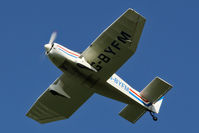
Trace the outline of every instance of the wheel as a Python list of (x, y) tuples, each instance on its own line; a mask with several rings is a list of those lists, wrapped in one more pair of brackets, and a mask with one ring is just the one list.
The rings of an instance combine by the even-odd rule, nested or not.
[(159, 119), (157, 117), (153, 117), (153, 120), (156, 121)]

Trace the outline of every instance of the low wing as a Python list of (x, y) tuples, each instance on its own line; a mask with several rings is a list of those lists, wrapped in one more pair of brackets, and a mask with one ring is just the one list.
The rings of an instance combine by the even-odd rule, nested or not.
[(145, 20), (143, 17), (133, 10), (129, 9), (121, 16), (98, 37), (82, 54), (86, 61), (98, 71), (97, 75), (101, 78), (104, 77), (104, 79), (108, 79), (112, 74), (116, 72), (118, 68), (120, 68), (123, 63), (128, 60), (128, 58), (132, 56), (136, 50), (138, 42), (140, 38), (142, 30), (144, 26)]
[(49, 87), (38, 99), (26, 115), (31, 118), (39, 122), (40, 123), (45, 123), (49, 122), (68, 118), (93, 94), (93, 91), (87, 88), (82, 87), (82, 83), (78, 83), (77, 79), (74, 78), (76, 77), (70, 77), (63, 74), (62, 76), (61, 76), (52, 84)]

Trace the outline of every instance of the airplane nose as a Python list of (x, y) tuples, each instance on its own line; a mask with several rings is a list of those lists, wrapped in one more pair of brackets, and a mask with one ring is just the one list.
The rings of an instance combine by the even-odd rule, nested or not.
[(47, 52), (50, 50), (51, 46), (51, 44), (45, 44), (44, 47)]

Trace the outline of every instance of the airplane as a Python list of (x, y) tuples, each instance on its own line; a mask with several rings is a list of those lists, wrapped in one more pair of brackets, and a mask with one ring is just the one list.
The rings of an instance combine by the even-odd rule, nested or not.
[(27, 116), (40, 123), (46, 123), (59, 120), (67, 119), (84, 103), (95, 93), (97, 93), (104, 96), (127, 104), (125, 108), (119, 113), (120, 116), (132, 123), (135, 123), (141, 116), (149, 111), (154, 121), (158, 121), (155, 115), (159, 112), (164, 96), (172, 87), (169, 83), (158, 77), (155, 78), (140, 92), (134, 89), (115, 73), (135, 52), (145, 23), (146, 19), (131, 8), (126, 11), (114, 22), (106, 29), (101, 34), (86, 50), (81, 53), (75, 52), (59, 44), (54, 42), (56, 37), (56, 32), (52, 33), (49, 43), (44, 45), (45, 53), (55, 66), (59, 68), (63, 72), (61, 76), (56, 79), (37, 100), (32, 106), (26, 115)]

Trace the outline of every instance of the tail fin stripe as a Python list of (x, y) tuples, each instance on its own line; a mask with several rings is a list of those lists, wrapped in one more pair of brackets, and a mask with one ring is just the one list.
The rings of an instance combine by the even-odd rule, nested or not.
[(131, 89), (128, 89), (141, 99), (145, 102), (148, 103), (149, 101), (143, 98)]
[(151, 106), (153, 104), (150, 103), (146, 104), (142, 99), (136, 96), (136, 93), (134, 93), (130, 91), (129, 92), (129, 93), (142, 103), (146, 106)]

